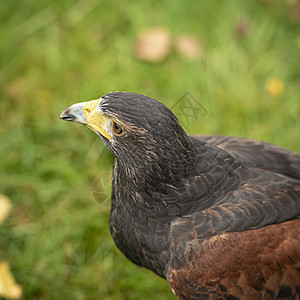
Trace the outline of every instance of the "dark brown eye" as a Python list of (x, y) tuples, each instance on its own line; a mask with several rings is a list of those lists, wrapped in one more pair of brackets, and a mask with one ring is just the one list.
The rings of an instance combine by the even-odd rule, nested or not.
[(113, 121), (112, 124), (112, 129), (115, 135), (122, 135), (123, 131), (122, 127), (120, 127), (122, 126)]

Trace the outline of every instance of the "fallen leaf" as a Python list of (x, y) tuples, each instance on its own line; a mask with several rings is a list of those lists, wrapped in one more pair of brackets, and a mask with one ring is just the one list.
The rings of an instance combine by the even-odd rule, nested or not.
[(8, 83), (4, 88), (4, 94), (13, 100), (17, 102), (23, 102), (26, 96), (25, 93), (25, 89), (26, 85), (25, 80), (22, 78), (18, 78), (13, 81)]
[(2, 224), (9, 214), (12, 208), (12, 206), (9, 199), (5, 196), (1, 194), (0, 195), (0, 224)]
[(8, 263), (3, 261), (1, 262), (0, 260), (0, 296), (3, 297), (10, 299), (20, 299), (22, 295), (22, 289), (20, 285), (16, 284), (16, 283), (10, 271), (10, 268)]
[(195, 60), (197, 60), (201, 58), (203, 54), (203, 49), (200, 43), (196, 37), (191, 35), (185, 35), (185, 34), (179, 36), (176, 41), (176, 49), (180, 55), (181, 54), (184, 57), (188, 59)]
[(266, 81), (266, 85), (265, 86), (268, 93), (270, 95), (273, 97), (275, 97), (279, 96), (283, 93), (284, 87), (283, 83), (279, 78), (273, 77), (275, 78), (271, 78)]
[(293, 23), (298, 24), (300, 23), (300, 1), (298, 0), (290, 3), (289, 11), (290, 19)]
[(167, 56), (170, 52), (171, 48), (171, 37), (170, 33), (167, 29), (163, 28), (153, 28), (142, 32), (139, 37), (136, 43), (135, 48), (135, 56), (141, 60), (156, 63), (163, 61)]
[(234, 28), (234, 32), (236, 37), (241, 40), (244, 39), (248, 36), (250, 28), (250, 21), (245, 17), (240, 17), (236, 22)]

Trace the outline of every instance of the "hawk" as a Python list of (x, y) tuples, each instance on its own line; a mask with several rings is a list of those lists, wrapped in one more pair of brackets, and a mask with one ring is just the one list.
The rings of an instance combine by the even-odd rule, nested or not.
[(293, 152), (265, 142), (243, 138), (215, 135), (207, 136), (203, 135), (191, 136), (186, 133), (171, 110), (158, 101), (140, 94), (121, 92), (111, 92), (96, 100), (74, 104), (61, 113), (60, 118), (85, 125), (96, 133), (115, 157), (113, 168), (111, 210), (109, 223), (111, 234), (117, 247), (134, 263), (149, 269), (167, 280), (172, 290), (179, 299), (299, 299), (300, 295), (300, 156)]

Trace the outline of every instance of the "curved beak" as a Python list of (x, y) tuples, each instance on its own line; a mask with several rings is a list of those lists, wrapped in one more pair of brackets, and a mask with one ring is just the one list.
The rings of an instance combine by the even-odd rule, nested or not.
[(87, 125), (87, 120), (85, 116), (83, 111), (84, 107), (87, 102), (80, 102), (82, 103), (77, 103), (72, 105), (63, 111), (60, 115), (60, 119), (62, 119), (66, 121), (69, 121), (82, 124), (85, 125)]
[(63, 111), (60, 115), (60, 119), (73, 122), (82, 124), (88, 127), (95, 132), (102, 135), (104, 137), (109, 140), (112, 138), (110, 134), (111, 134), (111, 118), (103, 113), (100, 108), (99, 105), (101, 98), (99, 99), (86, 102), (77, 103), (72, 105)]

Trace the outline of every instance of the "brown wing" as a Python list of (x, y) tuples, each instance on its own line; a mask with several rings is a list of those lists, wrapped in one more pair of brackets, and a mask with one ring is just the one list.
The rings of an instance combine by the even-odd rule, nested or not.
[(204, 141), (211, 145), (216, 146), (239, 158), (245, 166), (262, 169), (263, 170), (270, 171), (289, 176), (293, 178), (300, 179), (300, 155), (291, 151), (266, 142), (244, 138), (227, 136), (213, 135), (215, 136), (203, 135), (194, 136), (194, 138)]
[(189, 242), (186, 242), (186, 236), (182, 235), (183, 245), (179, 239), (172, 246), (173, 256), (171, 260), (167, 274), (167, 278), (172, 289), (180, 299), (272, 299), (276, 298), (285, 299), (300, 299), (300, 220), (293, 220), (282, 223), (271, 225), (258, 229), (241, 232), (234, 232), (217, 235), (202, 241), (197, 238), (196, 232), (189, 231)]

